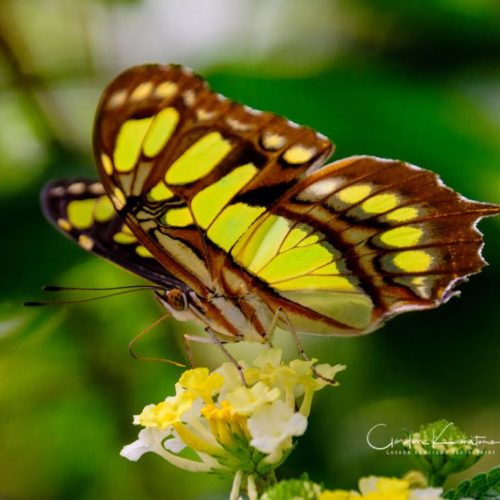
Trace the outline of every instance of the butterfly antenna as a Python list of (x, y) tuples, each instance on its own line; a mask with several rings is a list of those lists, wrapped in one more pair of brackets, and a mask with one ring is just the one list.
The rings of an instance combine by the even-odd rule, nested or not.
[(42, 287), (42, 291), (48, 292), (71, 291), (111, 291), (127, 289), (163, 289), (163, 287), (156, 285), (127, 285), (115, 287), (72, 287), (53, 285), (46, 285)]
[[(124, 290), (119, 289), (119, 291), (112, 293), (101, 295), (94, 297), (80, 299), (44, 301), (28, 301), (23, 304), (26, 307), (38, 307), (52, 305), (63, 305), (83, 303), (90, 302), (98, 300), (117, 296), (138, 291), (149, 291), (155, 288), (148, 286), (139, 286), (132, 288), (128, 288)], [(60, 291), (58, 290), (43, 290), (46, 291)], [(99, 290), (107, 290), (105, 289), (96, 289)]]
[(128, 349), (131, 356), (135, 359), (143, 361), (157, 362), (161, 362), (169, 364), (175, 366), (185, 368), (186, 366), (185, 364), (171, 360), (163, 358), (151, 357), (147, 357), (141, 356), (136, 354), (133, 349), (134, 345), (138, 340), (157, 326), (163, 321), (171, 315), (167, 312), (151, 324), (145, 328), (139, 333), (129, 342)]

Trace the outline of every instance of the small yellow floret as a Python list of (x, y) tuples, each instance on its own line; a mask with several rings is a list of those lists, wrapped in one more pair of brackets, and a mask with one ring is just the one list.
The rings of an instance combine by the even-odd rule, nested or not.
[(328, 491), (328, 490), (321, 493), (318, 500), (345, 500), (358, 499), (361, 497), (357, 493), (344, 490), (340, 490)]
[(213, 394), (219, 390), (224, 385), (224, 378), (218, 373), (209, 373), (209, 368), (201, 367), (199, 368), (191, 369), (183, 373), (179, 380), (179, 384), (191, 393), (197, 397), (201, 397), (206, 402), (211, 403)]
[(138, 418), (138, 423), (145, 427), (156, 427), (161, 429), (165, 429), (180, 421), (180, 419), (185, 412), (190, 409), (195, 398), (192, 394), (186, 392), (170, 398), (155, 405), (150, 405), (146, 407)]

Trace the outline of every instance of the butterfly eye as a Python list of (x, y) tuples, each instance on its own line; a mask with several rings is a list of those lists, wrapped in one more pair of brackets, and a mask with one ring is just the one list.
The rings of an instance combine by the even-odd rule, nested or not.
[(179, 288), (174, 288), (167, 291), (165, 295), (167, 302), (172, 309), (179, 311), (184, 311), (187, 307), (187, 299), (185, 294)]

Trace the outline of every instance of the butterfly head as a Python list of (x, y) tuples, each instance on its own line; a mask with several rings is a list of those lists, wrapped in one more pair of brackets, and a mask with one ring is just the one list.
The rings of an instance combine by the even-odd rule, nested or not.
[(189, 301), (187, 293), (183, 289), (176, 287), (171, 288), (166, 288), (161, 290), (155, 291), (156, 296), (159, 301), (174, 317), (179, 314), (185, 313), (189, 308)]

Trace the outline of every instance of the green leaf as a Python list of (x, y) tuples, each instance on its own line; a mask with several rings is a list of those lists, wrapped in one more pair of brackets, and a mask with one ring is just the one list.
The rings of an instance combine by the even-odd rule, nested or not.
[(317, 500), (322, 489), (320, 485), (309, 480), (306, 474), (299, 479), (283, 480), (278, 483), (266, 491), (260, 498), (260, 500), (288, 500), (292, 499), (309, 500)]
[(480, 500), (489, 500), (498, 499), (500, 496), (500, 467), (496, 467), (488, 472), (479, 474), (470, 480), (463, 481), (454, 489), (448, 491), (444, 494), (444, 498), (451, 500), (459, 500), (465, 498), (470, 498)]

